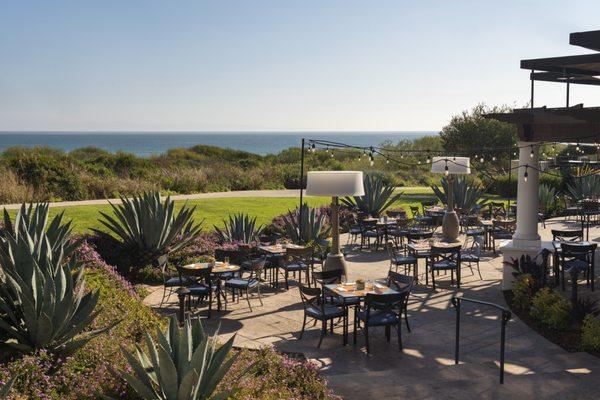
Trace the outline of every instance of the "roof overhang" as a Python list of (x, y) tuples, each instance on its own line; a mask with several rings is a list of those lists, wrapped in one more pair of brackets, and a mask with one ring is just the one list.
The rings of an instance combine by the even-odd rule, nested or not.
[(569, 42), (570, 44), (586, 48), (591, 50), (600, 51), (600, 30), (594, 30), (596, 31), (579, 32), (571, 33)]
[(521, 60), (521, 68), (536, 71), (553, 72), (563, 74), (565, 77), (573, 75), (594, 76), (600, 75), (600, 52), (591, 54), (568, 56), (544, 58)]
[(519, 139), (523, 141), (534, 142), (565, 142), (600, 143), (600, 107), (586, 108), (578, 105), (570, 108), (532, 108), (516, 109), (508, 113), (494, 113), (485, 115), (485, 117), (509, 123), (515, 124), (517, 128)]

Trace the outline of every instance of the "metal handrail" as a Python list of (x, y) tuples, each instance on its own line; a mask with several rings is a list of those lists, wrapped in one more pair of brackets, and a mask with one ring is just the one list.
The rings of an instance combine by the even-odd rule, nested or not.
[(495, 308), (501, 311), (501, 338), (500, 361), (500, 384), (504, 384), (505, 344), (506, 334), (505, 336), (506, 325), (512, 317), (512, 313), (506, 308), (494, 303), (473, 299), (458, 296), (454, 295), (451, 299), (451, 301), (456, 310), (456, 325), (455, 348), (455, 364), (459, 364), (459, 344), (460, 322), (460, 318), (461, 302), (464, 301), (491, 307)]

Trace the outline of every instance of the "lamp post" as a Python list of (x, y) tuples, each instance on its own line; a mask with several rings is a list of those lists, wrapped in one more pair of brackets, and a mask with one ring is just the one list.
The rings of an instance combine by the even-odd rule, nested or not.
[(307, 178), (306, 194), (313, 196), (332, 196), (331, 210), (332, 208), (331, 219), (332, 242), (331, 250), (326, 259), (323, 268), (324, 271), (341, 269), (347, 274), (346, 264), (343, 255), (340, 251), (339, 230), (339, 196), (360, 196), (364, 195), (363, 174), (361, 171), (308, 171)]
[(455, 174), (470, 174), (470, 159), (467, 157), (433, 157), (431, 172), (444, 174), (447, 182), (447, 207), (442, 220), (442, 230), (443, 240), (447, 242), (454, 242), (458, 239), (460, 225), (458, 217), (454, 209), (454, 205), (453, 186)]

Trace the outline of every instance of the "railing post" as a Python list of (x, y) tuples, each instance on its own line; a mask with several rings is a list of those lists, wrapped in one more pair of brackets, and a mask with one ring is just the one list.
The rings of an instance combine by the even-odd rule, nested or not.
[(460, 308), (461, 303), (460, 302), (460, 298), (452, 298), (452, 302), (455, 307), (456, 311), (456, 316), (455, 339), (455, 365), (459, 364), (459, 345), (460, 323)]
[(501, 343), (500, 366), (500, 383), (503, 384), (504, 382), (504, 375), (505, 353), (505, 336), (506, 325), (511, 317), (510, 312), (503, 311), (502, 314), (501, 337)]

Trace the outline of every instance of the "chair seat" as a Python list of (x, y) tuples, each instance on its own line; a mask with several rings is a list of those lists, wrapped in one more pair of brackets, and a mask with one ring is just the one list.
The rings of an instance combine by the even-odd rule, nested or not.
[(456, 269), (457, 267), (457, 263), (452, 261), (441, 261), (435, 263), (430, 266), (431, 269), (438, 270), (443, 270)]
[(165, 281), (164, 286), (166, 287), (183, 286), (191, 281), (187, 278), (183, 277), (181, 278), (177, 277), (173, 277)]
[(572, 259), (574, 260), (569, 260), (564, 263), (564, 268), (566, 271), (577, 270), (580, 272), (585, 271), (589, 268), (589, 264), (585, 261), (577, 259)]
[(392, 312), (370, 312), (368, 323), (366, 320), (366, 312), (364, 311), (357, 312), (357, 317), (361, 320), (365, 322), (369, 326), (378, 326), (393, 325), (398, 323), (399, 321), (398, 315)]
[(381, 233), (373, 231), (365, 231), (367, 232), (363, 232), (362, 235), (364, 237), (374, 238), (381, 237), (382, 235)]
[(303, 271), (308, 269), (308, 266), (305, 264), (301, 262), (299, 263), (295, 263), (284, 265), (283, 268), (284, 269), (288, 271)]
[(495, 239), (512, 239), (513, 234), (509, 232), (503, 231), (496, 231), (492, 232), (492, 237)]
[(192, 285), (186, 286), (190, 293), (188, 294), (193, 295), (205, 295), (209, 293), (211, 289), (215, 291), (217, 287), (214, 284), (210, 289), (208, 285), (204, 284), (194, 284)]
[(306, 314), (311, 317), (320, 320), (326, 320), (341, 317), (346, 314), (342, 308), (335, 306), (325, 305), (323, 308), (323, 312), (319, 307), (311, 306), (306, 309)]
[(333, 300), (333, 305), (338, 306), (343, 306), (341, 305), (349, 306), (353, 306), (359, 304), (360, 304), (360, 298), (356, 297), (346, 297), (342, 299), (341, 297), (335, 297), (331, 300)]
[(256, 287), (258, 284), (258, 280), (254, 279), (253, 279), (232, 278), (234, 279), (230, 279), (225, 282), (225, 286), (227, 287), (239, 289), (243, 289)]
[(480, 257), (476, 254), (472, 253), (461, 253), (461, 261), (470, 262), (476, 262), (480, 261)]
[(397, 256), (393, 261), (394, 264), (398, 265), (402, 265), (413, 264), (417, 262), (417, 259), (413, 256), (409, 256), (411, 255), (407, 256)]
[(357, 235), (361, 233), (363, 231), (358, 227), (353, 227), (349, 229), (349, 234), (353, 235)]
[(475, 229), (470, 229), (466, 230), (465, 235), (468, 236), (482, 236), (486, 233), (485, 232), (483, 228), (473, 228)]

